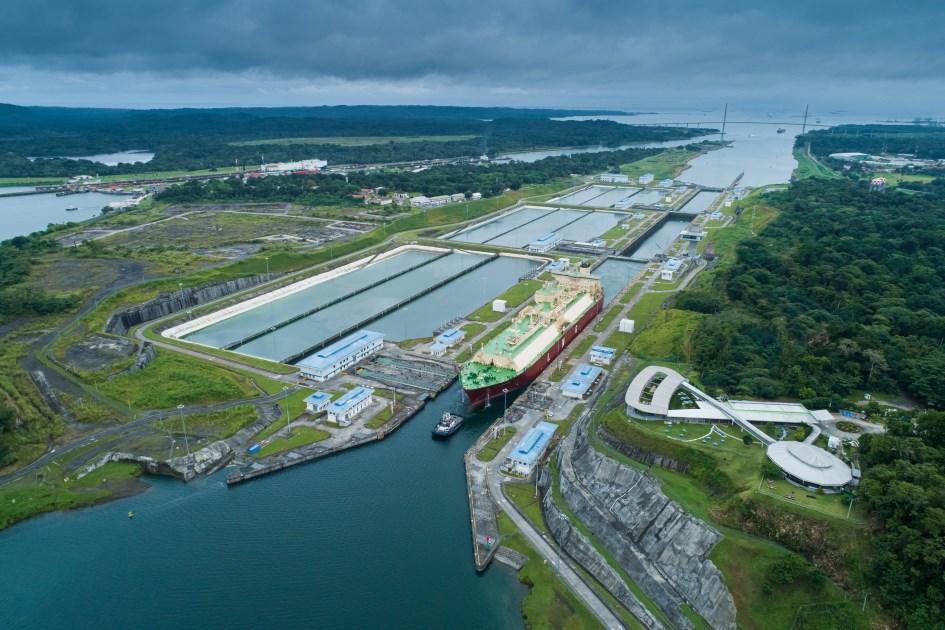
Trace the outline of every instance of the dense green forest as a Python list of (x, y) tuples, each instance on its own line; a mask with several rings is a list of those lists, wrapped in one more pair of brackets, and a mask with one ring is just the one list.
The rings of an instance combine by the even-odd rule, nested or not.
[(945, 406), (945, 189), (937, 182), (918, 195), (869, 193), (865, 184), (847, 180), (808, 180), (796, 183), (787, 191), (765, 199), (780, 209), (780, 216), (756, 237), (738, 246), (736, 262), (715, 276), (712, 286), (684, 292), (674, 306), (712, 315), (701, 320), (692, 336), (693, 359), (705, 382), (733, 394), (772, 398), (790, 396), (826, 404), (856, 390), (905, 391), (930, 406)]
[(796, 138), (795, 147), (804, 148), (809, 144), (813, 155), (819, 158), (825, 158), (833, 153), (850, 152), (859, 152), (871, 154), (889, 153), (896, 154), (913, 154), (922, 159), (945, 159), (945, 127), (934, 127), (911, 125), (842, 125), (822, 130), (813, 130)]
[(408, 171), (385, 171), (351, 172), (346, 178), (338, 175), (293, 175), (269, 177), (244, 182), (239, 179), (202, 183), (194, 182), (169, 188), (157, 196), (158, 200), (178, 203), (202, 201), (291, 201), (307, 205), (361, 205), (363, 201), (349, 197), (363, 188), (383, 187), (392, 192), (401, 191), (433, 195), (480, 192), (486, 197), (497, 195), (507, 188), (518, 189), (523, 185), (547, 183), (572, 174), (582, 174), (618, 169), (619, 165), (633, 162), (658, 153), (658, 149), (628, 149), (620, 151), (578, 154), (548, 158), (531, 163), (517, 162), (484, 166), (468, 164), (445, 165), (415, 173)]
[[(26, 108), (0, 104), (0, 177), (66, 176), (80, 174), (126, 174), (170, 170), (192, 170), (232, 166), (237, 159), (244, 164), (318, 157), (334, 164), (382, 163), (491, 154), (542, 147), (615, 146), (628, 143), (684, 139), (706, 134), (711, 130), (633, 126), (604, 120), (560, 121), (547, 118), (604, 112), (576, 110), (515, 110), (500, 108), (364, 107), (191, 110), (98, 110), (51, 108)], [(145, 164), (127, 164), (111, 167), (89, 161), (58, 158), (31, 161), (27, 157), (46, 157), (118, 152), (128, 150), (149, 150), (155, 152), (154, 160)], [(296, 142), (301, 139), (342, 137), (393, 138), (390, 142), (358, 146)], [(394, 142), (396, 138), (438, 136), (438, 141)], [(447, 140), (442, 136), (474, 136), (467, 139)]]
[(68, 295), (51, 295), (36, 287), (24, 283), (30, 273), (35, 257), (59, 247), (55, 240), (46, 237), (45, 239), (42, 232), (28, 236), (18, 236), (0, 243), (0, 323), (22, 315), (45, 315), (72, 309), (77, 303), (77, 297)]
[(912, 420), (892, 420), (887, 435), (866, 435), (861, 439), (860, 452), (865, 472), (861, 492), (876, 519), (877, 528), (872, 537), (873, 555), (868, 571), (868, 580), (874, 585), (885, 604), (910, 628), (941, 628), (945, 617), (945, 413), (930, 411)]

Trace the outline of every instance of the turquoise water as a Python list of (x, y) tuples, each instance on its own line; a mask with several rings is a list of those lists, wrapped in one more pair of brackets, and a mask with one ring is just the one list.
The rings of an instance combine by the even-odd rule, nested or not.
[(147, 479), (154, 486), (142, 495), (89, 509), (45, 515), (0, 533), (0, 628), (272, 627), (393, 628), (522, 628), (519, 603), (526, 590), (512, 573), (497, 564), (480, 576), (474, 569), (462, 454), (502, 410), (498, 404), (468, 419), (460, 431), (446, 442), (431, 440), (430, 431), (443, 411), (462, 409), (461, 390), (456, 383), (391, 436), (382, 441), (228, 489), (222, 473), (188, 484), (166, 479)]
[(689, 224), (691, 221), (687, 219), (670, 218), (648, 237), (645, 240), (629, 250), (625, 250), (622, 255), (631, 257), (649, 259), (656, 255), (665, 251), (670, 245)]
[[(454, 253), (409, 272), (396, 275), (386, 282), (235, 348), (236, 352), (274, 360), (281, 360), (316, 344), (373, 314), (378, 313), (421, 290), (459, 273), (484, 258), (480, 255)], [(534, 261), (519, 258), (499, 257), (393, 312), (367, 325), (372, 330), (383, 332), (391, 341), (430, 336), (434, 330), (455, 316), (465, 316), (518, 282), (518, 278), (537, 265)], [(187, 340), (218, 347), (245, 337), (337, 297), (415, 264), (430, 254), (406, 253), (378, 264), (384, 266), (380, 270), (369, 267), (267, 304), (207, 327), (187, 336)]]
[(636, 275), (646, 264), (642, 263), (608, 258), (593, 271), (593, 275), (598, 276), (601, 280), (601, 284), (604, 291), (605, 306), (611, 303), (616, 294), (633, 279)]

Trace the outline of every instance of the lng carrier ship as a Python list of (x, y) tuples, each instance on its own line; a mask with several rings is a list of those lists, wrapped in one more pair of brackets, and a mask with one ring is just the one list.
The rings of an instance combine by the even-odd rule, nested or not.
[(468, 396), (472, 407), (477, 407), (503, 395), (503, 390), (511, 392), (526, 386), (534, 380), (603, 309), (603, 290), (598, 277), (589, 276), (589, 267), (582, 265), (579, 273), (552, 272), (552, 279), (535, 293), (534, 303), (526, 307), (496, 336), (481, 348), (464, 364), (460, 376), (460, 382)]

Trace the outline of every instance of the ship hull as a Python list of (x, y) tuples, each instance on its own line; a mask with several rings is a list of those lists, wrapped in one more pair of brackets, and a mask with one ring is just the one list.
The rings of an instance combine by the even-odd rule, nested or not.
[(516, 375), (509, 380), (482, 388), (464, 390), (469, 398), (470, 407), (474, 409), (489, 404), (491, 400), (500, 399), (505, 395), (503, 390), (512, 393), (527, 386), (537, 378), (554, 360), (587, 326), (603, 309), (603, 296), (581, 317), (575, 321), (543, 355), (522, 372)]

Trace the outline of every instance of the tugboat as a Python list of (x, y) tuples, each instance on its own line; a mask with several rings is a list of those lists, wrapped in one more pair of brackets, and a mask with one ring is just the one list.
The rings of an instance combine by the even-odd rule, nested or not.
[(66, 211), (77, 211), (80, 209), (76, 206), (71, 206), (66, 208)]
[(778, 134), (782, 134), (786, 132), (786, 129), (784, 128), (779, 128), (776, 130)]
[(463, 416), (447, 412), (443, 414), (440, 420), (433, 429), (432, 434), (434, 438), (445, 438), (450, 436), (456, 432), (462, 425), (464, 421)]

